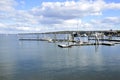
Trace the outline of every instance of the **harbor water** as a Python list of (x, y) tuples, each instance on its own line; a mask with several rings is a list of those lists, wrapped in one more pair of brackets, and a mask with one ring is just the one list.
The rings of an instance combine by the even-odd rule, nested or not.
[(93, 46), (94, 45), (88, 46), (74, 46), (71, 48), (62, 48), (58, 47), (58, 43), (49, 43), (46, 41), (21, 41), (19, 40), (17, 35), (0, 35), (0, 80), (120, 80), (120, 44), (116, 44), (115, 46), (109, 46), (99, 45)]

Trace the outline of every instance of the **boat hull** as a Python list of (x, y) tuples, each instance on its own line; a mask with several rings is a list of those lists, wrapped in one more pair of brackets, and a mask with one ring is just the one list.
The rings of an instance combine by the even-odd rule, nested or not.
[(58, 47), (65, 48), (69, 48), (73, 46), (71, 45), (60, 45), (59, 43)]

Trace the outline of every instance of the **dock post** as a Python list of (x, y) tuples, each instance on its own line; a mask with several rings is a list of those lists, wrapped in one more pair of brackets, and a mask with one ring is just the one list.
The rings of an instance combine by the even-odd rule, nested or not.
[(56, 38), (56, 33), (54, 33), (54, 41), (55, 43), (57, 39)]
[(88, 42), (90, 42), (90, 36), (88, 34), (87, 38), (88, 36)]
[(39, 34), (37, 34), (37, 40), (39, 40)]
[(97, 33), (95, 33), (95, 41), (96, 45), (99, 45), (99, 38)]

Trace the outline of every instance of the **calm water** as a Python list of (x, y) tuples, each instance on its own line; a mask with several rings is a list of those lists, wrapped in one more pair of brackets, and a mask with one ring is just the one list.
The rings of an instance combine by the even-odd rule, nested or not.
[(19, 41), (16, 35), (0, 35), (0, 80), (120, 80), (120, 44), (113, 46), (79, 46), (66, 49), (60, 48), (56, 45), (59, 43), (52, 43), (36, 41)]

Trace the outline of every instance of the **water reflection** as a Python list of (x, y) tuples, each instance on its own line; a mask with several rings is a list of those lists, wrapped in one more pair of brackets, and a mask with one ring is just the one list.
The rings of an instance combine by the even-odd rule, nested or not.
[[(45, 67), (58, 68), (58, 69), (63, 68), (73, 68), (78, 67), (78, 68), (83, 70), (84, 68), (86, 69), (94, 65), (96, 65), (93, 67), (97, 69), (98, 67), (99, 69), (102, 68), (103, 64), (104, 65), (102, 56), (100, 48), (96, 51), (94, 53), (93, 49), (94, 51), (93, 47), (92, 49), (86, 49), (86, 47), (82, 47), (76, 48), (78, 47), (74, 47), (72, 48), (63, 49), (59, 49), (57, 48), (53, 49), (54, 51), (54, 53), (44, 54), (44, 56), (42, 56), (44, 60), (42, 60), (46, 62), (45, 63), (43, 66)], [(52, 49), (51, 51), (53, 52)]]
[[(11, 53), (13, 52), (11, 51), (1, 51), (5, 53), (0, 53), (0, 80), (12, 80), (10, 79), (14, 77), (14, 74), (16, 74), (16, 70), (15, 72), (16, 66), (16, 59), (14, 55), (12, 54), (8, 54)], [(8, 52), (9, 52), (10, 53), (8, 53)]]
[(119, 45), (112, 47), (107, 46), (107, 47), (100, 45), (102, 46), (75, 46), (71, 48), (59, 48), (57, 45), (57, 43), (51, 43), (36, 41), (24, 41), (20, 42), (15, 39), (16, 40), (12, 39), (0, 38), (0, 44), (3, 46), (0, 46), (0, 80), (81, 80), (79, 79), (84, 80), (114, 80), (114, 76), (115, 77), (118, 79), (120, 79), (120, 77), (117, 75), (120, 74), (120, 65), (119, 63), (120, 59), (119, 48), (120, 46)]

